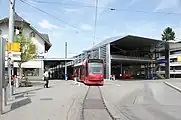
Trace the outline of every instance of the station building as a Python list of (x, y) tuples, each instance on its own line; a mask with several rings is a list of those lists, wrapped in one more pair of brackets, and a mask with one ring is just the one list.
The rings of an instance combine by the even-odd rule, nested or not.
[[(78, 64), (83, 61), (86, 57), (103, 59), (105, 68), (104, 69), (105, 79), (110, 79), (110, 78), (112, 74), (116, 75), (117, 79), (121, 78), (122, 75), (127, 74), (131, 74), (136, 80), (136, 78), (141, 79), (152, 79), (153, 77), (153, 73), (155, 73), (155, 77), (162, 78), (162, 76), (157, 74), (158, 65), (158, 61), (160, 58), (159, 44), (167, 43), (163, 41), (150, 38), (146, 38), (137, 36), (128, 35), (126, 36), (120, 36), (107, 39), (96, 45), (92, 48), (88, 50), (83, 51), (82, 53), (73, 57), (74, 59), (74, 65)], [(165, 68), (166, 69), (168, 75), (169, 70), (168, 63)]]

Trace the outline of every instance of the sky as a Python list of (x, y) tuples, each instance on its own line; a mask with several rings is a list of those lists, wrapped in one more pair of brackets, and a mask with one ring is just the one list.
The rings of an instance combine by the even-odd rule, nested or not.
[[(98, 0), (98, 9), (96, 30), (95, 39), (94, 36), (95, 12), (95, 0), (30, 0), (23, 0), (30, 4), (50, 14), (50, 16), (26, 4), (21, 2), (20, 0), (16, 0), (15, 11), (22, 17), (29, 22), (36, 28), (39, 32), (48, 34), (52, 45), (48, 53), (48, 57), (59, 57), (63, 58), (65, 55), (64, 47), (66, 41), (68, 45), (68, 57), (71, 57), (80, 53), (84, 50), (90, 49), (95, 44), (97, 44), (107, 38), (124, 35), (133, 35), (157, 39), (161, 39), (161, 35), (163, 30), (167, 27), (172, 27), (176, 34), (177, 39), (181, 38), (181, 0)], [(0, 18), (8, 17), (9, 13), (9, 0), (0, 0), (0, 9), (1, 7)], [(40, 3), (36, 1), (53, 2), (55, 3)], [(110, 10), (110, 8), (114, 8), (116, 10)]]

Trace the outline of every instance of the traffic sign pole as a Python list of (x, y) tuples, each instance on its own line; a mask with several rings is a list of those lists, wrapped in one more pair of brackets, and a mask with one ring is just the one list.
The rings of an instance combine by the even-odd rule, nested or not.
[[(14, 20), (15, 6), (15, 0), (9, 0), (10, 4), (10, 8), (9, 19), (9, 33), (8, 37), (9, 37), (8, 41), (12, 43), (14, 40)], [(12, 75), (11, 72), (12, 69), (11, 68), (10, 61), (11, 63), (10, 59), (11, 61), (10, 55), (8, 52), (8, 70), (9, 84), (9, 97), (11, 97), (12, 93), (11, 78)], [(10, 44), (8, 44), (8, 49), (10, 46)]]

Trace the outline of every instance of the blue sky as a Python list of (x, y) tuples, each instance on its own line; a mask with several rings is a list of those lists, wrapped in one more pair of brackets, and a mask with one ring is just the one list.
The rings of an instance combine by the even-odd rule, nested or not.
[[(92, 47), (94, 42), (96, 44), (105, 39), (111, 37), (130, 34), (140, 36), (147, 37), (151, 37), (161, 39), (161, 34), (164, 29), (169, 26), (173, 28), (176, 33), (176, 38), (181, 38), (181, 0), (99, 0), (98, 9), (98, 16), (96, 34), (96, 40), (94, 40), (93, 32), (94, 28), (95, 8), (93, 7), (84, 7), (87, 6), (95, 6), (95, 0), (61, 0), (62, 4), (47, 4), (37, 3), (36, 0), (25, 0), (29, 3), (59, 18), (68, 23), (77, 27), (75, 28), (49, 16), (23, 3), (18, 0), (16, 0), (16, 12), (26, 20), (30, 22), (38, 31), (49, 34), (50, 39), (52, 46), (48, 54), (49, 57), (64, 57), (64, 44), (66, 40), (68, 43), (68, 56), (70, 57)], [(1, 9), (0, 16), (2, 18), (9, 15), (9, 5), (8, 0), (0, 0), (0, 7)], [(158, 14), (158, 12), (170, 13), (176, 13), (174, 14)], [(116, 10), (112, 11), (106, 8), (117, 8)], [(134, 12), (137, 11), (146, 11), (149, 13), (139, 12)], [(42, 1), (51, 1), (49, 0), (39, 0)], [(61, 1), (59, 0), (50, 0), (53, 1)]]

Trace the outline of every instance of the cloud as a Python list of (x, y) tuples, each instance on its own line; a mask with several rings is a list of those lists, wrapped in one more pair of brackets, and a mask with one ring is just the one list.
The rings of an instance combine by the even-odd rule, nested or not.
[[(82, 4), (88, 6), (95, 6), (96, 2), (91, 0), (73, 0), (71, 1), (75, 2), (79, 4)], [(114, 2), (117, 0), (98, 0), (98, 6), (104, 8), (108, 6), (109, 4)], [(104, 9), (98, 9), (98, 13), (100, 13), (104, 11)]]
[(126, 23), (125, 27), (126, 25), (125, 32), (126, 30), (128, 34), (139, 36), (146, 37), (154, 38), (159, 39), (161, 39), (161, 33), (163, 30), (164, 29), (160, 27), (154, 22), (150, 22), (148, 25), (147, 22), (143, 21), (139, 21), (141, 22), (130, 22)]
[(157, 6), (154, 11), (162, 10), (166, 9), (175, 8), (173, 9), (177, 8), (180, 8), (180, 5), (181, 1), (179, 0), (161, 0), (159, 4)]
[(62, 9), (67, 13), (76, 13), (83, 14), (84, 12), (80, 9), (67, 8)]
[(42, 20), (42, 21), (38, 23), (42, 28), (45, 28), (51, 30), (51, 29), (55, 29), (60, 28), (58, 26), (51, 24), (46, 20)]
[(92, 26), (91, 26), (87, 24), (81, 24), (80, 27), (81, 29), (87, 31), (91, 31), (93, 29)]
[(132, 5), (138, 2), (139, 1), (141, 0), (131, 0), (131, 5)]

